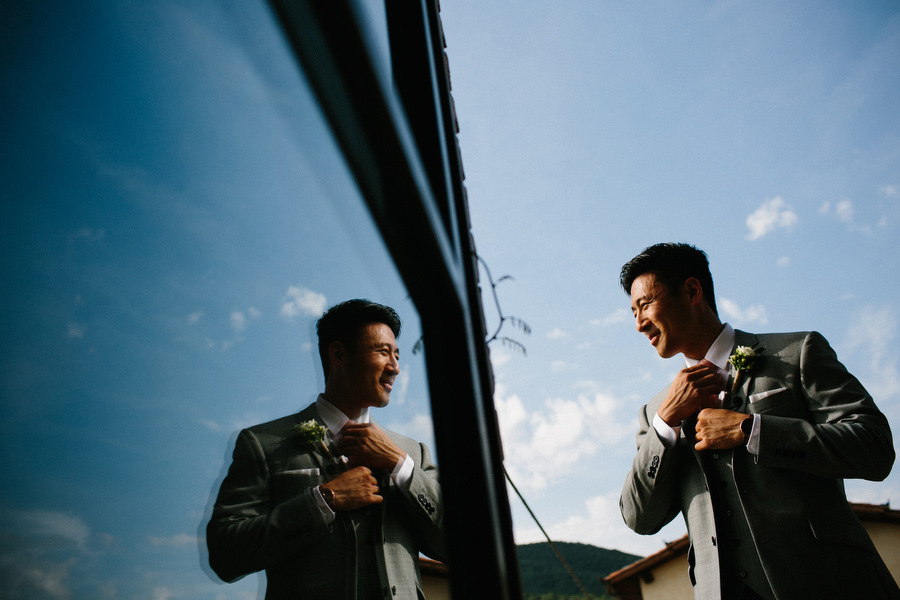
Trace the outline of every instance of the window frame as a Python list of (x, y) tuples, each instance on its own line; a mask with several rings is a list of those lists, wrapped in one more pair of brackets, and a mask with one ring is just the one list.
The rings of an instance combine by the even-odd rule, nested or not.
[(522, 598), (522, 592), (503, 466), (499, 428), (493, 401), (493, 383), (479, 281), (450, 86), (448, 65), (437, 0), (385, 0), (391, 55), (393, 82), (383, 82), (366, 40), (364, 16), (353, 0), (269, 0), (272, 7), (315, 94), (384, 241), (418, 311), (422, 327), (431, 404), (445, 503), (445, 531), (453, 597)]

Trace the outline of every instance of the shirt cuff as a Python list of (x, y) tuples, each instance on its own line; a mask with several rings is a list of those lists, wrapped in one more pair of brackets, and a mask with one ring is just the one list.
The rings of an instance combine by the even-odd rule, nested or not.
[(329, 507), (318, 485), (311, 490), (311, 491), (315, 501), (321, 512), (326, 525), (330, 525), (336, 518), (336, 513)]
[(752, 454), (757, 455), (759, 454), (759, 441), (761, 426), (761, 419), (759, 414), (752, 414), (753, 420), (751, 432), (747, 442), (747, 451)]
[(403, 460), (398, 462), (391, 474), (391, 477), (396, 485), (403, 487), (408, 487), (408, 483), (412, 476), (414, 468), (414, 462), (408, 454), (407, 454)]
[(680, 426), (673, 428), (668, 425), (658, 414), (654, 414), (653, 426), (656, 431), (659, 438), (667, 448), (672, 448), (677, 441), (681, 428)]

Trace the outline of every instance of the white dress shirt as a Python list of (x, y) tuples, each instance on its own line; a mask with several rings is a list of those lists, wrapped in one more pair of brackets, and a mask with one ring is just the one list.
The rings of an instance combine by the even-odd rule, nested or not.
[[(723, 381), (727, 381), (732, 367), (728, 360), (735, 343), (735, 332), (731, 324), (725, 323), (722, 330), (708, 350), (704, 359), (716, 366)], [(673, 447), (680, 433), (680, 426), (670, 427), (657, 413), (653, 420), (653, 426), (660, 438), (667, 447)], [(748, 453), (758, 454), (759, 441), (760, 421), (759, 415), (754, 413), (751, 433), (747, 443)], [(684, 356), (685, 366), (690, 368), (701, 361)], [(719, 406), (721, 407), (724, 391), (719, 395)]]
[[(319, 416), (327, 430), (326, 434), (330, 442), (337, 442), (340, 438), (340, 433), (343, 428), (351, 419), (325, 399), (324, 395), (319, 394), (316, 401), (316, 406)], [(395, 465), (390, 475), (396, 485), (407, 488), (413, 472), (414, 462), (408, 454)], [(333, 522), (336, 516), (334, 512), (325, 501), (321, 491), (318, 486), (313, 489), (313, 494), (327, 524)], [(354, 421), (358, 423), (371, 423), (369, 410), (367, 406)], [(342, 455), (338, 459), (346, 463), (346, 458)]]

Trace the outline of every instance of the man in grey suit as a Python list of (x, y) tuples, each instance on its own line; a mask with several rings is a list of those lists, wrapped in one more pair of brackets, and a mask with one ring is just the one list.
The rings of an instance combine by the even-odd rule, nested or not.
[(325, 390), (313, 404), (297, 414), (242, 430), (237, 439), (232, 463), (220, 489), (206, 535), (212, 569), (228, 583), (254, 571), (267, 570), (267, 600), (295, 599), (326, 600), (423, 599), (418, 564), (419, 552), (440, 560), (442, 551), (442, 496), (436, 468), (425, 445), (381, 428), (369, 417), (369, 409), (386, 406), (399, 368), (397, 342), (402, 323), (393, 309), (365, 300), (350, 300), (329, 309), (317, 323), (320, 355), (325, 373)]
[(654, 534), (682, 512), (691, 542), (688, 558), (691, 579), (697, 599), (899, 598), (900, 591), (845, 498), (843, 478), (885, 479), (890, 471), (895, 457), (889, 425), (863, 386), (841, 364), (825, 339), (819, 333), (753, 334), (735, 330), (718, 317), (707, 256), (688, 244), (658, 244), (645, 250), (622, 268), (619, 281), (630, 298), (637, 326), (664, 359), (683, 353), (686, 365), (671, 384), (640, 410), (636, 457), (621, 494), (620, 508), (627, 525), (639, 534)]

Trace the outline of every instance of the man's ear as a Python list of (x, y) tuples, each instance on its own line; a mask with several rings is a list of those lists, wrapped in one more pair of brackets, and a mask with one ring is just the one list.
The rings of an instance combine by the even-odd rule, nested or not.
[(338, 341), (333, 341), (329, 344), (328, 351), (329, 359), (331, 367), (338, 365), (343, 365), (346, 358), (346, 350), (343, 344)]
[(687, 295), (688, 300), (692, 306), (698, 306), (700, 302), (702, 302), (704, 298), (702, 286), (697, 278), (693, 277), (688, 277), (683, 284), (683, 289)]

